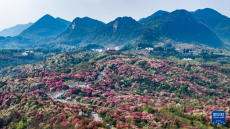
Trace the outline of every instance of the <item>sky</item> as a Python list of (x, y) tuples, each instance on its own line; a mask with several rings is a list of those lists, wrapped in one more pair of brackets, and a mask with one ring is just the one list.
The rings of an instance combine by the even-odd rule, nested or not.
[(25, 24), (31, 22), (36, 22), (40, 18), (46, 14), (50, 14), (54, 17), (60, 17), (69, 21), (73, 21), (77, 17), (83, 17), (87, 16), (107, 23), (117, 18), (117, 17), (128, 16), (132, 17), (137, 20), (141, 18), (146, 17), (150, 15), (159, 10), (163, 10), (171, 12), (177, 9), (185, 9), (189, 11), (194, 11), (198, 9), (211, 8), (215, 9), (222, 14), (230, 17), (230, 0), (0, 0), (0, 31), (3, 29), (14, 26), (18, 24)]

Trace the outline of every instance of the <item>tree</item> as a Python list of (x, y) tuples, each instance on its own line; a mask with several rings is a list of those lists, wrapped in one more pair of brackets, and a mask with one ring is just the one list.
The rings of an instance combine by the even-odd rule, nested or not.
[(106, 114), (106, 112), (104, 111), (100, 111), (99, 114), (102, 118), (105, 118)]
[(151, 106), (148, 106), (147, 109), (148, 114), (149, 113), (153, 113), (153, 110)]
[(216, 85), (212, 83), (211, 85), (210, 83), (210, 89), (216, 89), (218, 87)]
[(16, 129), (24, 129), (25, 127), (25, 126), (22, 120), (18, 123), (18, 124)]
[(188, 88), (186, 84), (182, 85), (181, 84), (180, 88), (183, 93), (186, 93), (188, 90)]
[(205, 116), (201, 115), (200, 114), (199, 119), (202, 123), (204, 121), (204, 117)]
[(158, 47), (153, 49), (155, 50), (153, 51), (164, 51), (164, 48), (162, 47)]
[(172, 43), (166, 43), (165, 42), (164, 47), (168, 48), (172, 47)]

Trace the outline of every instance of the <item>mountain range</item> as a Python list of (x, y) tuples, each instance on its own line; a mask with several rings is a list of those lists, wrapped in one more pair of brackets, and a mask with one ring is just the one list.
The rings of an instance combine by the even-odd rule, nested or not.
[(112, 21), (106, 24), (98, 20), (87, 17), (82, 18), (76, 17), (72, 22), (59, 18), (55, 18), (47, 14), (41, 18), (36, 22), (28, 28), (23, 31), (20, 35), (10, 38), (10, 37), (0, 40), (0, 44), (2, 44), (6, 47), (33, 45), (42, 44), (62, 44), (74, 46), (84, 45), (88, 44), (93, 43), (104, 45), (120, 45), (129, 44), (137, 41), (140, 42), (145, 42), (152, 43), (158, 41), (158, 39), (170, 39), (176, 42), (189, 43), (197, 43), (204, 44), (208, 46), (217, 47), (222, 47), (230, 42), (230, 19), (223, 15), (212, 9), (207, 8), (207, 9), (198, 10), (194, 12), (189, 12), (185, 10), (177, 10), (170, 12), (160, 10), (145, 18), (143, 18), (137, 21), (130, 17), (119, 17)]
[(145, 18), (140, 18), (142, 19), (138, 20), (139, 23), (144, 24), (150, 20), (151, 19), (157, 16), (159, 16), (165, 13), (169, 13), (169, 12), (161, 10), (158, 11), (149, 16)]
[(229, 43), (230, 41), (230, 18), (227, 17), (212, 9), (208, 8), (204, 9), (200, 9), (192, 13), (195, 17), (196, 18), (203, 23), (209, 27), (224, 41)]
[(100, 26), (103, 26), (104, 24), (103, 22), (93, 19), (92, 19), (88, 17), (81, 18), (77, 17), (78, 18), (75, 18), (68, 28), (67, 30), (60, 34), (57, 38), (59, 40), (63, 43), (63, 42), (72, 43), (79, 43), (83, 41), (86, 37), (92, 33), (94, 29)]
[(97, 43), (107, 43), (112, 44), (110, 43), (123, 44), (124, 42), (128, 42), (140, 36), (143, 30), (142, 25), (130, 17), (118, 17), (113, 21), (103, 26), (96, 28), (92, 34), (91, 39)]
[(0, 31), (0, 36), (5, 36), (3, 37), (11, 36), (11, 37), (19, 35), (20, 33), (30, 27), (33, 23), (29, 23), (25, 24), (19, 24), (15, 26), (9, 28), (3, 29), (5, 30)]
[(66, 30), (71, 23), (71, 22), (65, 20), (60, 18), (55, 18), (48, 14), (44, 16), (37, 21), (31, 26), (27, 29), (23, 31), (20, 35), (26, 37), (43, 37), (56, 36), (60, 34), (61, 33)]
[(189, 12), (185, 10), (177, 10), (170, 13), (166, 13), (154, 17), (145, 23), (144, 26), (151, 28), (157, 32), (162, 36), (172, 39), (175, 41), (182, 42), (190, 43), (193, 42), (199, 42), (197, 43), (205, 44), (211, 46), (215, 46), (219, 47), (223, 46), (223, 43), (215, 33), (209, 28), (205, 25), (200, 22)]

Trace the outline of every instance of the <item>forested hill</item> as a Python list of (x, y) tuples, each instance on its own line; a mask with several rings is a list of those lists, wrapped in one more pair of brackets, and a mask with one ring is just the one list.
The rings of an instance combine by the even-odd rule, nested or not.
[[(204, 64), (195, 64), (187, 62), (181, 62), (170, 60), (149, 58), (144, 56), (136, 56), (126, 52), (112, 51), (105, 51), (104, 53), (98, 54), (87, 52), (69, 52), (58, 55), (36, 64), (11, 67), (1, 69), (0, 89), (7, 93), (1, 93), (0, 100), (0, 121), (7, 127), (12, 127), (15, 122), (17, 126), (21, 122), (26, 127), (34, 127), (35, 125), (44, 126), (51, 128), (60, 127), (70, 128), (74, 125), (80, 128), (91, 121), (86, 122), (80, 121), (87, 118), (75, 116), (78, 112), (70, 107), (76, 106), (81, 109), (78, 105), (63, 105), (59, 102), (47, 101), (35, 98), (28, 98), (24, 101), (19, 101), (11, 95), (17, 93), (42, 94), (51, 94), (65, 91), (62, 97), (63, 100), (69, 96), (77, 102), (85, 105), (96, 106), (94, 111), (98, 113), (104, 123), (108, 123), (112, 126), (118, 128), (151, 128), (155, 127), (162, 128), (205, 128), (214, 127), (211, 122), (212, 111), (219, 110), (223, 110), (227, 112), (227, 119), (225, 125), (220, 126), (220, 128), (229, 127), (230, 120), (229, 113), (230, 81), (230, 68), (220, 66)], [(86, 83), (84, 87), (71, 87), (70, 81), (82, 83)], [(18, 119), (4, 119), (13, 116), (5, 112), (11, 112), (16, 115)], [(51, 119), (44, 114), (45, 111), (54, 115), (59, 114)], [(98, 124), (89, 125), (93, 127), (98, 127)], [(65, 114), (65, 119), (58, 118)], [(28, 114), (24, 120), (23, 113)], [(11, 110), (18, 108), (14, 113)], [(14, 106), (9, 109), (9, 105)], [(32, 113), (31, 110), (37, 110)], [(23, 108), (27, 105), (28, 108)], [(73, 114), (72, 118), (70, 112)]]

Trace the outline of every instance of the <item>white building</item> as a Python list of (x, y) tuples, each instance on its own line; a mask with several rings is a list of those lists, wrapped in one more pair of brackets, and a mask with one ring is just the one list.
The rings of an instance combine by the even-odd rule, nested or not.
[(219, 55), (226, 56), (230, 56), (230, 54), (218, 53), (212, 53), (215, 55)]
[(34, 54), (34, 51), (24, 51), (29, 54)]
[(199, 53), (200, 53), (198, 49), (197, 49), (193, 51), (189, 51), (189, 53), (191, 53), (195, 55), (199, 55)]
[(39, 56), (43, 55), (45, 53), (39, 52), (35, 52), (34, 55)]
[(191, 58), (184, 58), (181, 60), (193, 61), (193, 59)]
[(147, 48), (144, 49), (151, 51), (149, 50), (153, 50), (153, 48), (149, 47)]
[(99, 53), (103, 52), (103, 49), (91, 49), (92, 51), (99, 52)]
[(174, 50), (178, 51), (177, 52), (183, 53), (183, 50), (182, 50), (178, 48)]
[(96, 49), (95, 51), (100, 53), (104, 50), (101, 49)]
[(117, 46), (113, 47), (108, 47), (105, 49), (110, 50), (118, 50), (116, 51), (120, 50), (123, 46)]
[(117, 51), (121, 49), (121, 46), (117, 46), (116, 48), (115, 46), (115, 50), (117, 50)]
[(22, 55), (23, 56), (28, 56), (28, 53), (27, 52), (23, 52)]
[(34, 53), (34, 51), (26, 51), (22, 53), (22, 57), (23, 56), (33, 55)]

